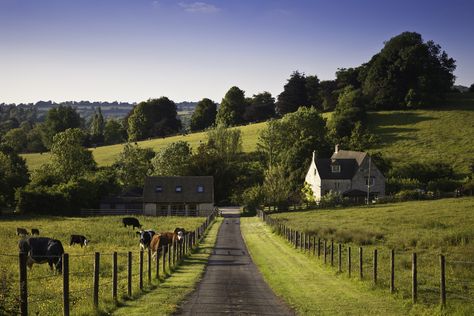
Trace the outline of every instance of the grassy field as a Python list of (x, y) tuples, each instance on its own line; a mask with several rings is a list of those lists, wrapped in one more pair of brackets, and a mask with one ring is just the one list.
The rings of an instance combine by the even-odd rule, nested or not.
[[(0, 217), (0, 238), (3, 242), (0, 251), (0, 278), (13, 286), (9, 295), (18, 295), (18, 243), (19, 237), (16, 236), (16, 227), (30, 228), (39, 228), (41, 236), (59, 239), (63, 244), (66, 253), (70, 253), (70, 285), (71, 315), (88, 315), (93, 314), (92, 305), (92, 289), (94, 252), (101, 252), (100, 293), (100, 302), (101, 314), (115, 308), (111, 298), (111, 287), (112, 255), (113, 251), (118, 251), (119, 304), (123, 303), (126, 298), (127, 251), (133, 251), (133, 279), (134, 287), (132, 293), (134, 297), (139, 296), (137, 272), (138, 274), (139, 244), (138, 237), (131, 227), (123, 227), (120, 216), (110, 216), (106, 217), (71, 218), (55, 217)], [(41, 315), (58, 315), (62, 313), (62, 276), (51, 273), (47, 264), (33, 266), (28, 272), (29, 312), (33, 315), (37, 312)], [(205, 219), (201, 217), (151, 217), (137, 216), (145, 229), (151, 228), (157, 231), (170, 231), (177, 227), (183, 227), (188, 230), (195, 230)], [(90, 244), (84, 248), (77, 246), (69, 246), (69, 234), (82, 234), (90, 239)], [(0, 300), (5, 299), (4, 293), (0, 293)]]
[(366, 279), (370, 281), (373, 249), (378, 248), (379, 275), (377, 287), (386, 291), (389, 287), (390, 269), (390, 250), (394, 248), (396, 255), (396, 286), (399, 297), (406, 299), (411, 296), (411, 254), (416, 251), (418, 259), (419, 301), (429, 306), (435, 306), (439, 299), (439, 254), (445, 254), (447, 262), (446, 270), (448, 306), (454, 314), (473, 314), (474, 307), (474, 198), (461, 198), (430, 201), (409, 202), (366, 207), (286, 213), (271, 215), (293, 229), (326, 239), (343, 244), (342, 262), (345, 270), (347, 257), (347, 247), (352, 246), (353, 275), (358, 269), (358, 247), (363, 246), (365, 255), (364, 260)]
[(314, 258), (310, 258), (304, 254), (296, 252), (289, 243), (283, 242), (282, 238), (274, 234), (259, 219), (255, 218), (242, 218), (241, 223), (242, 234), (253, 260), (263, 274), (264, 278), (278, 296), (282, 297), (299, 315), (406, 315), (409, 309), (404, 302), (376, 291), (372, 291), (366, 286), (359, 282), (353, 282), (341, 276), (336, 277), (328, 268), (318, 264)]
[[(381, 143), (374, 149), (382, 152), (384, 156), (393, 161), (395, 165), (404, 162), (440, 161), (452, 164), (456, 171), (464, 173), (468, 170), (469, 163), (473, 163), (474, 151), (474, 125), (474, 93), (451, 94), (443, 107), (433, 110), (389, 111), (373, 112), (368, 114), (369, 129), (380, 137)], [(194, 149), (202, 142), (206, 141), (206, 134), (203, 132), (138, 142), (143, 148), (152, 148), (156, 151), (173, 142), (181, 140), (188, 141)], [(255, 151), (259, 132), (264, 128), (266, 123), (258, 123), (250, 125), (238, 127), (242, 132), (243, 148), (245, 152)], [(100, 165), (111, 165), (122, 148), (123, 144), (92, 148), (96, 162)], [(22, 156), (26, 158), (29, 169), (34, 169), (49, 160), (49, 154), (26, 154)], [(330, 119), (330, 113), (322, 114), (326, 119)]]
[(150, 292), (136, 300), (126, 302), (123, 307), (116, 310), (112, 315), (125, 315), (129, 316), (134, 315), (170, 315), (174, 313), (178, 307), (178, 304), (191, 292), (195, 289), (197, 283), (203, 275), (208, 260), (216, 241), (218, 231), (223, 218), (217, 218), (217, 222), (212, 226), (204, 240), (192, 255), (184, 260), (182, 264), (178, 268), (169, 278), (167, 278), (165, 283), (160, 286), (158, 290)]
[[(153, 139), (144, 141), (137, 142), (138, 145), (143, 148), (152, 148), (155, 152), (174, 142), (181, 141), (187, 141), (193, 148), (197, 148), (201, 142), (205, 142), (207, 138), (206, 132), (201, 132), (184, 135), (174, 136), (170, 137)], [(104, 146), (91, 149), (95, 160), (99, 166), (106, 166), (111, 165), (122, 150), (124, 144), (118, 144), (116, 145)], [(246, 152), (250, 152), (255, 151), (258, 138), (259, 131), (263, 129), (266, 123), (257, 123), (255, 124), (238, 127), (242, 131), (243, 149)], [(33, 154), (27, 154), (21, 155), (26, 159), (29, 169), (33, 170), (39, 167), (50, 159), (49, 153), (39, 154), (38, 152)]]
[(433, 110), (389, 111), (374, 112), (369, 114), (368, 121), (370, 131), (379, 136), (381, 141), (375, 150), (381, 151), (383, 155), (393, 161), (394, 165), (405, 162), (427, 162), (434, 161), (447, 163), (453, 166), (457, 172), (466, 173), (470, 164), (474, 163), (474, 115), (474, 93), (452, 95), (443, 108)]

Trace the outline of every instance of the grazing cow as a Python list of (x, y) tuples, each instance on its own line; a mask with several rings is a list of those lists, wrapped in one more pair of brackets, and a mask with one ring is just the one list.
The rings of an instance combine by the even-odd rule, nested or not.
[(33, 228), (31, 230), (31, 235), (39, 235), (40, 233), (39, 234), (39, 229)]
[(81, 248), (84, 246), (88, 246), (87, 245), (89, 241), (85, 236), (81, 235), (71, 235), (70, 242), (70, 246), (71, 246), (75, 244), (80, 244)]
[(20, 253), (24, 253), (28, 254), (27, 264), (30, 269), (34, 263), (41, 264), (47, 262), (53, 271), (53, 264), (57, 272), (62, 273), (62, 256), (64, 252), (63, 246), (59, 240), (43, 237), (32, 237), (27, 239), (23, 239), (19, 241), (19, 245)]
[(177, 227), (178, 228), (175, 228), (174, 232), (176, 235), (177, 241), (181, 244), (184, 240), (184, 238), (187, 233), (185, 229)]
[(16, 228), (17, 234), (18, 236), (22, 235), (24, 236), (29, 235), (28, 231), (26, 229), (22, 228)]
[[(156, 233), (153, 237), (150, 243), (150, 247), (152, 254), (153, 259), (156, 260), (157, 256), (159, 257), (161, 254), (161, 250), (165, 247), (173, 243), (174, 240), (177, 240), (177, 235), (173, 232), (166, 232), (162, 233)], [(166, 250), (164, 251), (167, 251), (167, 247)]]
[(143, 226), (140, 224), (138, 219), (131, 217), (125, 217), (122, 220), (123, 225), (124, 223), (124, 227), (130, 226), (134, 229), (135, 227), (140, 228)]
[(152, 239), (155, 234), (156, 233), (152, 230), (143, 230), (145, 231), (139, 230), (141, 231), (136, 232), (140, 237), (140, 248), (143, 250), (148, 249), (150, 245)]

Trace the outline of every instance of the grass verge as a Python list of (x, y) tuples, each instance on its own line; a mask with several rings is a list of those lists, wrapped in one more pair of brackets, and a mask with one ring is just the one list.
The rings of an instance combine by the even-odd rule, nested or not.
[(192, 255), (184, 260), (182, 264), (161, 284), (155, 289), (135, 300), (126, 302), (123, 307), (118, 308), (112, 315), (169, 315), (176, 311), (179, 304), (185, 297), (195, 289), (197, 283), (201, 278), (210, 255), (216, 241), (219, 228), (223, 218), (217, 218), (205, 237), (203, 241)]
[(263, 274), (264, 278), (271, 288), (301, 315), (404, 315), (409, 313), (414, 314), (435, 314), (436, 310), (427, 310), (422, 306), (412, 307), (406, 300), (402, 300), (377, 290), (372, 290), (370, 285), (335, 274), (334, 271), (322, 265), (315, 259), (297, 251), (288, 243), (271, 231), (269, 227), (256, 218), (242, 218), (241, 223), (242, 234), (253, 260)]

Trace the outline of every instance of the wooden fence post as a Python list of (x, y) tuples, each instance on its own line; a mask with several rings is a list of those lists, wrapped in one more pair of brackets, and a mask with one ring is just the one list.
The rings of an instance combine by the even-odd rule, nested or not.
[(94, 308), (98, 309), (99, 301), (99, 283), (100, 263), (100, 254), (99, 252), (95, 252), (94, 265), (94, 273), (93, 292), (93, 298)]
[(342, 271), (342, 246), (340, 242), (338, 245), (338, 272), (341, 273)]
[(313, 256), (317, 255), (316, 254), (316, 236), (313, 236)]
[(177, 244), (176, 240), (174, 240), (172, 245), (173, 253), (173, 259), (172, 257), (173, 264), (173, 268), (177, 267), (176, 266), (176, 257), (177, 253), (176, 248), (177, 248)]
[(377, 282), (377, 267), (378, 261), (377, 263), (378, 258), (378, 254), (377, 249), (374, 249), (373, 256), (373, 283), (376, 284)]
[(318, 238), (317, 247), (317, 251), (318, 259), (320, 258), (321, 250), (321, 245), (320, 238)]
[(27, 316), (28, 314), (28, 302), (27, 271), (26, 264), (27, 258), (27, 254), (22, 252), (19, 255), (19, 259), (20, 287), (19, 289), (20, 293), (20, 312), (21, 316)]
[(148, 260), (147, 269), (148, 267), (147, 271), (148, 275), (148, 283), (151, 284), (152, 276), (151, 269), (152, 271), (151, 266), (151, 250), (152, 249), (148, 248), (147, 258)]
[(442, 308), (444, 308), (446, 305), (446, 288), (445, 269), (445, 257), (444, 255), (440, 255), (440, 303)]
[(347, 260), (348, 268), (348, 276), (350, 279), (351, 275), (351, 270), (352, 266), (351, 257), (351, 248), (349, 245), (348, 250), (348, 256)]
[(118, 270), (117, 256), (117, 252), (113, 252), (113, 260), (112, 279), (112, 295), (114, 302), (117, 302), (117, 294), (118, 280), (117, 276)]
[(69, 316), (70, 312), (69, 290), (69, 255), (66, 253), (63, 254), (62, 262), (63, 284), (63, 315), (65, 316)]
[(171, 268), (172, 268), (171, 264), (172, 260), (171, 262), (172, 257), (171, 259), (172, 251), (171, 253), (172, 249), (171, 248), (172, 244), (169, 243), (167, 246), (167, 250), (168, 264), (168, 269), (171, 275)]
[(327, 241), (325, 238), (324, 243), (324, 248), (323, 246), (324, 250), (323, 248), (324, 254), (324, 264), (328, 263), (327, 262)]
[(417, 255), (418, 254), (414, 253), (412, 255), (412, 302), (415, 303), (417, 302)]
[(140, 250), (139, 255), (139, 289), (142, 290), (143, 288), (143, 266), (144, 262), (143, 261), (144, 257), (144, 253), (143, 250)]
[(394, 249), (391, 250), (391, 254), (390, 261), (391, 261), (390, 266), (390, 275), (391, 273), (390, 280), (390, 293), (394, 293), (395, 291), (395, 282), (394, 284), (395, 278), (395, 253)]
[(361, 247), (359, 247), (359, 275), (360, 279), (363, 279), (363, 248)]
[(335, 266), (334, 265), (334, 242), (335, 241), (331, 240), (331, 257), (330, 255), (331, 267)]
[(156, 270), (155, 277), (158, 281), (160, 275), (159, 268), (160, 270), (159, 260), (160, 262), (159, 250), (158, 248), (156, 254), (155, 258), (156, 264)]
[(130, 298), (132, 295), (132, 252), (128, 252), (128, 276), (127, 293)]
[(166, 275), (166, 246), (162, 246), (162, 263), (163, 273), (163, 277), (166, 277), (167, 273)]

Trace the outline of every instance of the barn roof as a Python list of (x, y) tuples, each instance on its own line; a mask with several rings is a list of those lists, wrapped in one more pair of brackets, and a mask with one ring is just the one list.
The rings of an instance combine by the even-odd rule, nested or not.
[[(333, 159), (317, 159), (315, 163), (320, 177), (322, 179), (352, 179), (358, 167), (356, 159), (337, 159), (333, 162)], [(340, 167), (340, 172), (333, 174), (331, 166), (334, 162), (342, 167)]]
[[(145, 178), (144, 195), (143, 199), (144, 203), (214, 203), (214, 185), (212, 176), (172, 176), (168, 177), (154, 176)], [(181, 187), (181, 189), (177, 191), (177, 187)]]

